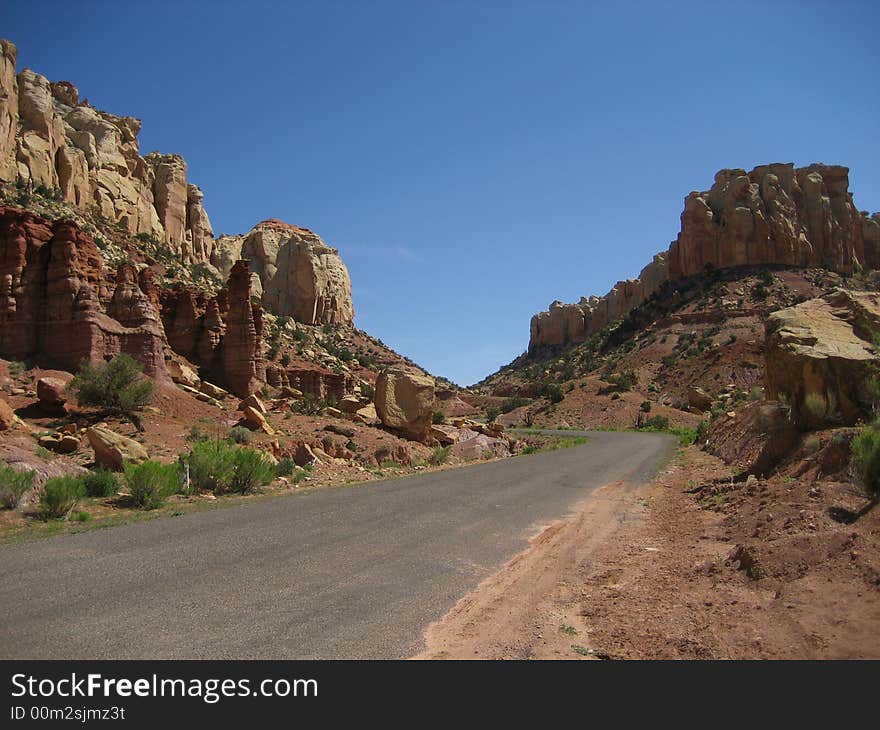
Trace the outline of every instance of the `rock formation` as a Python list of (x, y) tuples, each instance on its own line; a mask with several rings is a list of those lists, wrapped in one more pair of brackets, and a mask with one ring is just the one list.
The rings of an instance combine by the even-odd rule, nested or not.
[(766, 322), (765, 383), (767, 397), (771, 400), (783, 400), (790, 405), (794, 422), (804, 428), (816, 428), (843, 423), (852, 424), (869, 413), (872, 395), (868, 390), (869, 377), (880, 375), (880, 360), (873, 344), (873, 334), (880, 331), (880, 295), (873, 292), (856, 292), (838, 289), (824, 296), (772, 313)]
[(276, 315), (293, 317), (296, 321), (311, 325), (336, 324), (351, 325), (354, 315), (351, 297), (351, 282), (347, 269), (335, 249), (329, 247), (312, 231), (272, 219), (258, 224), (245, 236), (223, 236), (218, 239), (212, 260), (213, 265), (225, 276), (239, 258), (249, 259), (254, 276), (253, 286), (265, 308)]
[(378, 416), (384, 425), (417, 440), (425, 440), (429, 432), (434, 409), (435, 385), (432, 378), (398, 367), (385, 369), (378, 377), (375, 386), (374, 400)]
[(848, 168), (818, 164), (796, 169), (793, 164), (776, 163), (757, 167), (750, 172), (739, 169), (720, 170), (710, 191), (689, 193), (681, 218), (681, 231), (667, 252), (658, 254), (636, 279), (619, 282), (606, 296), (583, 299), (577, 304), (553, 303), (548, 311), (537, 314), (531, 320), (530, 348), (580, 341), (650, 298), (664, 283), (704, 272), (709, 266), (717, 269), (751, 265), (816, 266), (846, 274), (858, 267), (880, 267), (880, 214), (859, 213), (848, 190)]
[(164, 361), (165, 338), (158, 317), (149, 300), (138, 291), (131, 269), (123, 267), (117, 287), (106, 310), (103, 303), (106, 293), (102, 258), (93, 240), (72, 222), (63, 220), (54, 222), (15, 208), (0, 208), (0, 353), (7, 357), (42, 360), (65, 369), (75, 370), (82, 361), (100, 362), (122, 352), (128, 353), (142, 363), (147, 374), (160, 379), (167, 376)]
[(197, 187), (187, 184), (185, 162), (179, 156), (154, 154), (140, 157), (137, 138), (141, 125), (140, 119), (121, 117), (97, 110), (80, 100), (77, 88), (68, 82), (51, 83), (44, 77), (29, 69), (15, 73), (17, 51), (13, 43), (0, 40), (0, 180), (59, 191), (66, 202), (81, 210), (95, 209), (107, 219), (121, 226), (130, 233), (150, 235), (161, 241), (185, 263), (208, 263), (212, 250), (212, 230)]

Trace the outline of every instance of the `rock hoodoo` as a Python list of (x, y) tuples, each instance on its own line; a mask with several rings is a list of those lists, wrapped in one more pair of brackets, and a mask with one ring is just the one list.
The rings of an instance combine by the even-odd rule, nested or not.
[(620, 282), (604, 297), (582, 298), (578, 304), (552, 303), (548, 311), (536, 314), (531, 321), (530, 348), (580, 341), (641, 304), (665, 283), (704, 272), (708, 267), (721, 268), (754, 265), (815, 266), (846, 274), (861, 266), (872, 268), (880, 267), (880, 214), (859, 213), (848, 189), (848, 167), (816, 164), (796, 169), (793, 164), (776, 163), (757, 167), (750, 172), (740, 169), (720, 170), (710, 191), (689, 193), (681, 218), (681, 231), (667, 252), (658, 254), (637, 278)]

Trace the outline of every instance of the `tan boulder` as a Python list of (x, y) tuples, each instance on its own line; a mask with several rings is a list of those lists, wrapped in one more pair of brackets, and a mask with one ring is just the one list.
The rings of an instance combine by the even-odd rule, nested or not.
[(0, 398), (0, 431), (9, 430), (18, 422), (18, 418), (15, 414), (11, 406), (4, 400)]
[(378, 420), (378, 415), (374, 403), (370, 403), (357, 410), (355, 415), (359, 416), (364, 422), (371, 423)]
[(201, 381), (196, 371), (187, 364), (176, 360), (170, 360), (165, 363), (172, 379), (176, 383), (183, 384), (196, 389), (200, 387)]
[(398, 367), (393, 367), (385, 370), (380, 374), (376, 382), (374, 400), (378, 416), (384, 425), (417, 440), (425, 440), (429, 431), (434, 410), (434, 394), (435, 386), (433, 378)]
[(243, 425), (252, 430), (258, 430), (270, 435), (274, 435), (274, 430), (260, 411), (253, 407), (245, 405), (241, 410), (242, 414), (242, 421)]
[(841, 423), (850, 424), (869, 415), (871, 407), (871, 394), (868, 387), (869, 379), (877, 375), (880, 360), (873, 344), (872, 332), (880, 332), (880, 296), (875, 292), (860, 292), (837, 289), (824, 296), (772, 313), (766, 322), (765, 369), (765, 389), (768, 400), (785, 400), (791, 407), (793, 420), (801, 428), (814, 428)]
[(267, 412), (266, 406), (256, 394), (251, 394), (240, 402), (237, 409), (242, 411), (249, 407), (264, 416)]
[(57, 453), (61, 453), (66, 454), (75, 452), (79, 448), (80, 440), (77, 436), (69, 434), (59, 433), (54, 434), (41, 437), (38, 441), (39, 445)]
[(229, 396), (229, 392), (211, 383), (204, 381), (199, 386), (199, 390), (204, 394), (219, 400)]
[(711, 396), (705, 390), (698, 386), (691, 386), (688, 391), (688, 407), (699, 412), (704, 412), (710, 410), (712, 406), (713, 400)]
[(130, 438), (118, 434), (103, 425), (97, 425), (86, 430), (86, 435), (94, 451), (96, 464), (113, 470), (120, 471), (125, 463), (139, 463), (148, 459), (148, 455), (144, 446)]
[(303, 396), (303, 392), (299, 389), (288, 386), (283, 386), (280, 392), (279, 397), (283, 399), (301, 399)]
[(359, 399), (353, 396), (346, 396), (338, 401), (338, 407), (342, 412), (350, 414), (355, 413), (361, 409), (362, 405)]

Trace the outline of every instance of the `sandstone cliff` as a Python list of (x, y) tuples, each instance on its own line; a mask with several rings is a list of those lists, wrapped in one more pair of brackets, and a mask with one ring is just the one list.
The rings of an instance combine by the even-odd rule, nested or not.
[(604, 297), (583, 298), (578, 304), (555, 303), (532, 318), (529, 348), (578, 342), (645, 301), (666, 282), (705, 272), (707, 267), (722, 268), (757, 265), (818, 266), (846, 275), (858, 267), (877, 268), (880, 264), (880, 214), (869, 215), (856, 209), (848, 185), (848, 167), (816, 164), (796, 169), (793, 164), (776, 163), (760, 166), (748, 173), (741, 169), (725, 169), (716, 174), (714, 185), (707, 191), (688, 194), (681, 218), (681, 231), (667, 252), (658, 254), (636, 279), (621, 281)]
[(272, 219), (258, 224), (245, 236), (222, 236), (218, 240), (211, 263), (225, 276), (236, 260), (242, 258), (252, 262), (252, 284), (264, 307), (278, 316), (290, 316), (299, 322), (312, 325), (333, 324), (351, 325), (354, 315), (351, 294), (351, 283), (348, 271), (335, 249), (329, 247), (312, 231)]
[(0, 180), (58, 191), (65, 201), (77, 209), (85, 210), (93, 207), (105, 218), (133, 234), (145, 234), (155, 237), (187, 263), (203, 263), (209, 260), (213, 241), (210, 223), (202, 205), (200, 192), (186, 181), (186, 164), (180, 156), (154, 154), (140, 157), (137, 137), (141, 126), (140, 119), (121, 117), (97, 110), (80, 100), (77, 88), (68, 82), (51, 83), (44, 77), (27, 68), (16, 76), (16, 47), (8, 41), (0, 41)]

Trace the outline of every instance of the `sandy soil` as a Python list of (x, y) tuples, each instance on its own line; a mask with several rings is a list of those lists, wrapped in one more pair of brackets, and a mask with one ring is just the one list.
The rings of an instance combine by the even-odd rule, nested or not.
[(427, 650), (418, 658), (676, 658), (680, 659), (743, 658), (880, 658), (880, 564), (876, 558), (880, 518), (873, 510), (849, 525), (830, 518), (835, 502), (865, 503), (849, 489), (801, 485), (784, 478), (721, 489), (686, 492), (707, 484), (721, 485), (731, 474), (722, 461), (691, 447), (652, 483), (636, 487), (618, 484), (600, 490), (571, 516), (545, 529), (533, 541), (532, 546), (487, 580), (426, 632)]

